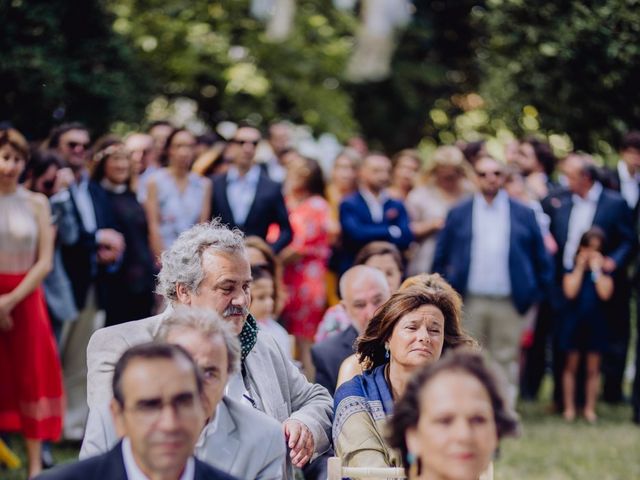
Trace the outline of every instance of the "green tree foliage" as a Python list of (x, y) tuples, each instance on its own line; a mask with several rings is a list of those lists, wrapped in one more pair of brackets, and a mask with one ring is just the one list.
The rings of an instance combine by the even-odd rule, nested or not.
[(477, 68), (474, 60), (473, 41), (476, 33), (470, 23), (471, 9), (478, 4), (477, 0), (450, 1), (414, 1), (415, 10), (411, 24), (401, 33), (392, 64), (392, 74), (386, 81), (353, 85), (349, 89), (354, 99), (356, 116), (366, 137), (390, 152), (416, 145), (425, 135), (444, 142), (453, 141), (449, 136), (440, 137), (441, 133), (449, 132), (453, 127), (447, 122), (438, 123), (431, 120), (429, 113), (434, 107), (446, 114), (446, 118), (452, 118), (463, 112), (460, 103), (455, 101), (456, 97), (476, 89), (478, 80)]
[[(606, 142), (613, 145), (624, 131), (640, 126), (640, 0), (587, 0), (527, 2), (520, 0), (487, 0), (485, 10), (475, 9), (476, 18), (485, 34), (478, 46), (478, 56), (483, 72), (482, 95), (488, 101), (491, 114), (503, 119), (514, 131), (525, 132), (537, 129), (539, 123), (542, 130), (568, 133), (577, 148), (606, 151)], [(527, 119), (522, 110), (535, 113)]]
[(184, 96), (197, 100), (202, 118), (211, 124), (224, 119), (238, 120), (249, 117), (261, 123), (282, 117), (309, 125), (319, 131), (330, 131), (344, 137), (357, 128), (352, 112), (351, 99), (341, 86), (340, 77), (349, 54), (355, 20), (353, 15), (335, 10), (330, 0), (309, 0), (298, 3), (293, 30), (289, 38), (281, 42), (271, 42), (265, 36), (265, 24), (249, 15), (249, 0), (220, 1), (198, 0), (113, 0), (110, 7), (118, 17), (113, 27), (138, 48), (140, 57), (156, 83), (156, 94), (168, 97)]
[(111, 26), (113, 18), (104, 8), (102, 2), (83, 0), (3, 0), (0, 4), (0, 15), (3, 24), (0, 38), (0, 116), (12, 122), (31, 137), (36, 138), (45, 136), (53, 123), (76, 119), (85, 122), (98, 132), (105, 131), (114, 120), (132, 121), (142, 116), (150, 97), (144, 74), (138, 67), (133, 53), (121, 37), (113, 33)]

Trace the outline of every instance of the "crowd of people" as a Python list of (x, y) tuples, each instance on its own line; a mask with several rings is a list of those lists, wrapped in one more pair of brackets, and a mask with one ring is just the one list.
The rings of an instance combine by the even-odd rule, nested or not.
[[(635, 273), (640, 186), (640, 132), (629, 132), (621, 141), (619, 162), (612, 171), (598, 166), (590, 155), (577, 151), (559, 160), (546, 142), (531, 137), (505, 146), (504, 162), (491, 156), (482, 142), (438, 147), (425, 162), (418, 150), (402, 150), (391, 158), (356, 139), (337, 156), (329, 169), (295, 149), (289, 123), (271, 124), (265, 137), (257, 126), (241, 122), (230, 136), (197, 135), (164, 121), (122, 138), (110, 134), (92, 141), (89, 129), (78, 123), (60, 124), (45, 140), (31, 143), (7, 124), (0, 131), (0, 433), (18, 432), (25, 438), (29, 477), (36, 477), (50, 461), (50, 443), (61, 438), (81, 444), (79, 463), (53, 470), (44, 478), (156, 478), (325, 479), (328, 458), (335, 455), (348, 467), (403, 467), (412, 477), (476, 479), (489, 468), (500, 438), (517, 432), (516, 399), (535, 399), (545, 372), (553, 373), (555, 407), (568, 423), (582, 415), (588, 423), (597, 423), (597, 401), (621, 402), (631, 327), (631, 302), (638, 283)], [(640, 339), (632, 400), (634, 421), (640, 424)], [(11, 453), (0, 447), (0, 462)]]

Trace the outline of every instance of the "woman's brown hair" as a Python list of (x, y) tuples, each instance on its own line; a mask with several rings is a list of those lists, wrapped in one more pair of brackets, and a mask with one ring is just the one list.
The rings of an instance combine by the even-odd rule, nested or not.
[(282, 266), (270, 246), (261, 238), (257, 236), (247, 236), (244, 242), (246, 248), (253, 248), (259, 251), (266, 259), (266, 263), (255, 265), (251, 265), (251, 267), (259, 267), (263, 268), (270, 273), (273, 279), (274, 289), (275, 316), (278, 316), (282, 310), (285, 302), (284, 293), (284, 289), (282, 281)]
[(28, 162), (30, 155), (30, 150), (28, 142), (22, 134), (17, 130), (12, 128), (0, 129), (0, 147), (8, 145), (18, 152), (24, 162)]
[(443, 352), (463, 346), (474, 347), (477, 343), (461, 328), (461, 301), (458, 294), (452, 289), (433, 288), (420, 284), (416, 284), (400, 290), (391, 296), (389, 300), (378, 309), (369, 323), (365, 331), (356, 341), (356, 352), (365, 371), (374, 368), (387, 362), (384, 343), (390, 338), (397, 323), (407, 314), (425, 305), (433, 305), (441, 311), (444, 317), (444, 339)]

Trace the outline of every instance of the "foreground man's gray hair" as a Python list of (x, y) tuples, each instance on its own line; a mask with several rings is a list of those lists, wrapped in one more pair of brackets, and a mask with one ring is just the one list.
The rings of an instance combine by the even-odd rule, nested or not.
[(204, 251), (210, 249), (215, 252), (231, 254), (245, 254), (244, 234), (238, 229), (230, 229), (216, 218), (210, 222), (196, 225), (181, 234), (175, 241), (170, 248), (164, 251), (161, 256), (161, 262), (162, 266), (157, 278), (156, 293), (171, 301), (177, 300), (177, 285), (182, 284), (191, 292), (197, 293), (199, 287), (205, 275), (202, 266), (202, 255)]
[(175, 330), (182, 329), (190, 329), (200, 333), (207, 337), (212, 337), (218, 335), (222, 336), (227, 349), (228, 370), (228, 374), (232, 375), (238, 372), (240, 367), (240, 359), (241, 349), (239, 340), (232, 330), (231, 324), (223, 320), (221, 316), (212, 310), (194, 308), (178, 305), (167, 315), (163, 318), (158, 335), (159, 339), (166, 342), (169, 334)]

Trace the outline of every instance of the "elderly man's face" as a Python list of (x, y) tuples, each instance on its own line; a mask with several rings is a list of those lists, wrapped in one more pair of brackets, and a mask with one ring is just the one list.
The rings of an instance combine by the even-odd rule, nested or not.
[(348, 284), (344, 292), (343, 304), (347, 312), (353, 323), (354, 328), (360, 333), (364, 332), (368, 324), (375, 312), (390, 296), (388, 287), (381, 282), (379, 278), (373, 277), (366, 277), (357, 282)]
[(232, 322), (236, 334), (240, 333), (247, 315), (250, 302), (250, 294), (251, 274), (249, 262), (245, 254), (221, 253), (208, 249), (202, 253), (202, 264), (205, 276), (196, 292), (189, 292), (183, 285), (178, 285), (178, 301), (183, 304), (198, 308), (212, 309), (221, 315), (224, 319)]
[(177, 327), (169, 331), (166, 339), (167, 343), (179, 345), (185, 349), (192, 357), (202, 373), (204, 381), (204, 405), (207, 418), (213, 418), (217, 406), (223, 396), (228, 379), (228, 361), (227, 350), (224, 338), (220, 335), (209, 336), (191, 328), (183, 328)]
[(192, 454), (205, 420), (205, 416), (192, 365), (185, 358), (169, 359), (135, 359), (130, 362), (122, 375), (122, 389), (124, 405), (120, 406), (116, 400), (112, 400), (111, 407), (118, 434), (129, 438), (135, 462), (149, 478), (179, 474)]

